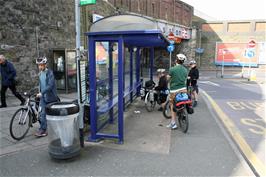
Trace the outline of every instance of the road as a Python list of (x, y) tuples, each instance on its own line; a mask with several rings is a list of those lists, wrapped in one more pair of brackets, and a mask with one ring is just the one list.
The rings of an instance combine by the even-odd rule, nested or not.
[(265, 83), (261, 82), (252, 82), (242, 79), (224, 79), (207, 77), (203, 77), (199, 82), (199, 86), (202, 90), (202, 94), (210, 103), (223, 125), (232, 139), (236, 144), (252, 168), (261, 176), (265, 176), (265, 136), (266, 132), (265, 107)]

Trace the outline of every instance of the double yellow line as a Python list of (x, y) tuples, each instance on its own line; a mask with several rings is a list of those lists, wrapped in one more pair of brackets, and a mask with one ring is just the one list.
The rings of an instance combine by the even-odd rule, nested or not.
[(236, 127), (232, 121), (222, 110), (218, 105), (205, 91), (201, 90), (201, 93), (203, 93), (209, 101), (212, 106), (218, 115), (218, 116), (222, 121), (225, 126), (233, 139), (238, 145), (243, 154), (245, 155), (249, 162), (253, 167), (257, 173), (261, 176), (266, 176), (266, 168), (265, 166), (260, 160), (257, 156), (252, 150), (251, 148), (245, 140), (241, 135), (239, 131), (236, 128)]

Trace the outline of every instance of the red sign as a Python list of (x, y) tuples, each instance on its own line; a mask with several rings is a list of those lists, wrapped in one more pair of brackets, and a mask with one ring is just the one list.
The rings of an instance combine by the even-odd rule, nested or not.
[(175, 37), (173, 33), (174, 32), (170, 32), (168, 36), (168, 39), (171, 40), (175, 40)]
[(252, 41), (249, 41), (248, 46), (248, 48), (253, 48), (257, 45), (256, 44), (254, 40), (250, 40)]

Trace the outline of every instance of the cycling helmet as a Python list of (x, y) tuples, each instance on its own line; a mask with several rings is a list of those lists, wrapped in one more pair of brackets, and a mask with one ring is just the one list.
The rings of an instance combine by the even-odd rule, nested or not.
[(165, 71), (165, 69), (157, 69), (157, 73), (164, 73)]
[(177, 54), (176, 56), (178, 60), (183, 61), (187, 60), (186, 59), (186, 56), (183, 54)]
[(45, 57), (38, 57), (40, 58), (36, 59), (36, 64), (46, 64), (47, 62), (47, 58)]
[(195, 60), (191, 60), (189, 63), (190, 65), (195, 64), (196, 64), (196, 61)]

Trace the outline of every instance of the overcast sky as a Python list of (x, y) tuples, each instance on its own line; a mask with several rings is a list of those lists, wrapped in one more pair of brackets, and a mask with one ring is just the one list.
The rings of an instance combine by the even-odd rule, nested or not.
[(259, 19), (266, 20), (266, 0), (221, 0), (223, 1), (215, 0), (182, 0), (182, 1), (191, 5), (196, 9), (217, 20), (248, 20)]

